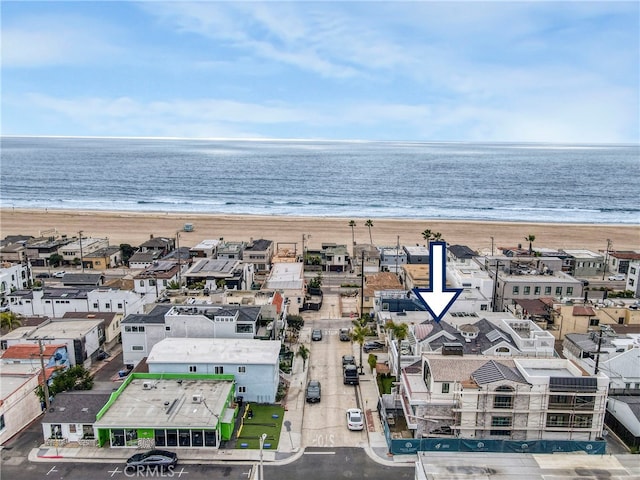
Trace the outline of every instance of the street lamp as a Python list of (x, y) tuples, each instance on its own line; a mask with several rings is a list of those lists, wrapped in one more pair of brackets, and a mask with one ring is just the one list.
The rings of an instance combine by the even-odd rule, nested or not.
[(259, 474), (259, 480), (264, 480), (263, 463), (263, 451), (264, 443), (267, 437), (267, 433), (263, 433), (260, 437), (260, 453)]

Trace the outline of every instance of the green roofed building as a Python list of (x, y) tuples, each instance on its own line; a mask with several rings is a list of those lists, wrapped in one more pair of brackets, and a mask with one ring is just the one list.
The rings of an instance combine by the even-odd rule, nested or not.
[(164, 374), (132, 373), (98, 413), (94, 426), (100, 446), (127, 448), (219, 448), (220, 442), (231, 438), (238, 410), (234, 401), (235, 383), (232, 375)]

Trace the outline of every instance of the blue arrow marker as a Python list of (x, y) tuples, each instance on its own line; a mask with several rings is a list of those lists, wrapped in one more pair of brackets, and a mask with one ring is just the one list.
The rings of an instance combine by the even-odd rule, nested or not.
[(416, 288), (412, 290), (422, 302), (434, 318), (435, 322), (439, 322), (463, 290), (461, 289), (446, 289), (446, 257), (445, 253), (446, 249), (446, 242), (432, 242), (430, 245), (430, 278), (429, 289), (422, 289)]

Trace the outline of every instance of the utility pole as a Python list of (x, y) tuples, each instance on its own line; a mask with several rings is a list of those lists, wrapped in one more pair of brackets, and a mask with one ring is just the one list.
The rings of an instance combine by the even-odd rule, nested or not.
[(607, 239), (607, 245), (605, 254), (605, 258), (603, 268), (602, 281), (603, 279), (604, 281), (607, 270), (609, 258), (609, 252), (611, 248), (613, 242), (609, 239)]
[(43, 376), (43, 390), (46, 410), (48, 411), (50, 407), (48, 382), (44, 361), (44, 349), (43, 340), (54, 340), (54, 338), (46, 336), (44, 337), (35, 337), (26, 339), (31, 341), (36, 340), (39, 346), (39, 354), (42, 374)]
[(361, 253), (361, 283), (360, 304), (360, 318), (364, 318), (364, 310), (363, 312), (364, 304), (364, 282), (365, 284), (364, 276), (364, 253), (365, 255), (364, 248), (363, 249)]
[(498, 260), (496, 260), (496, 263), (494, 279), (493, 293), (492, 304), (492, 311), (495, 312), (497, 311), (497, 290), (498, 272), (499, 266), (501, 262)]
[(81, 230), (78, 232), (79, 236), (80, 256), (81, 265), (82, 273), (84, 273), (83, 253), (82, 244), (82, 235), (83, 231)]
[(397, 277), (398, 275), (398, 264), (399, 258), (398, 260), (399, 254), (399, 234), (397, 237), (396, 249), (395, 262), (395, 271)]
[(182, 292), (181, 275), (181, 254), (179, 244), (179, 239), (180, 233), (178, 230), (176, 233), (176, 249), (178, 261), (178, 280), (179, 290), (181, 294)]
[(493, 236), (489, 237), (491, 238), (491, 255), (493, 258), (494, 254), (494, 238)]
[(600, 326), (598, 342), (597, 347), (596, 359), (594, 371), (594, 375), (597, 375), (599, 371), (599, 363), (600, 357), (603, 332), (602, 326)]

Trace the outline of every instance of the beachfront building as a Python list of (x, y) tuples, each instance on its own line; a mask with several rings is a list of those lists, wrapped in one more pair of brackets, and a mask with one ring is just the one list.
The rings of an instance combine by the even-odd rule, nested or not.
[(489, 357), (424, 354), (420, 361), (402, 371), (401, 382), (401, 397), (402, 411), (414, 438), (449, 436), (466, 439), (526, 440), (596, 440), (602, 436), (609, 379), (603, 374), (589, 375), (569, 360), (555, 359)]
[(46, 232), (42, 232), (43, 236), (38, 238), (31, 238), (25, 243), (26, 251), (26, 256), (32, 265), (38, 267), (45, 267), (49, 266), (49, 259), (53, 254), (57, 254), (60, 248), (71, 241), (58, 236), (54, 229), (48, 232), (52, 234), (49, 236), (44, 236)]
[(0, 369), (0, 445), (4, 445), (6, 442), (41, 415), (42, 407), (39, 399), (34, 393), (42, 379), (41, 367), (28, 364), (1, 364)]
[(542, 297), (553, 297), (559, 300), (563, 299), (582, 298), (583, 292), (583, 286), (582, 282), (561, 271), (562, 265), (562, 260), (558, 258), (544, 257), (539, 258), (521, 257), (517, 258), (505, 257), (487, 257), (485, 267), (494, 280), (494, 286), (492, 306), (494, 311), (503, 311), (513, 304), (514, 300), (525, 299), (534, 299)]
[(61, 317), (68, 312), (80, 311), (120, 313), (124, 315), (143, 311), (145, 303), (143, 299), (135, 293), (127, 290), (114, 289), (106, 287), (78, 287), (72, 288), (57, 288), (45, 287), (41, 289), (27, 290), (16, 290), (7, 295), (7, 301), (12, 311), (23, 316), (47, 316), (52, 318)]
[(235, 379), (235, 388), (234, 397), (242, 397), (246, 402), (275, 403), (279, 382), (279, 356), (281, 343), (276, 341), (248, 339), (192, 338), (174, 338), (163, 339), (154, 346), (146, 361), (150, 373), (163, 374), (169, 373), (176, 374), (190, 373), (212, 375), (232, 375)]
[(195, 258), (216, 258), (217, 254), (217, 248), (221, 241), (216, 239), (204, 239), (194, 246), (190, 248), (190, 255)]
[(123, 383), (99, 412), (93, 425), (98, 445), (116, 448), (142, 449), (219, 448), (221, 441), (231, 439), (238, 411), (235, 401), (234, 375), (171, 374), (133, 373), (128, 375)]
[(254, 275), (253, 264), (247, 264), (238, 259), (231, 259), (221, 258), (213, 259), (203, 258), (201, 259), (194, 259), (193, 263), (183, 275), (188, 287), (197, 284), (204, 284), (204, 288), (212, 292), (221, 289), (229, 289), (246, 290), (250, 289), (253, 283)]
[(226, 260), (242, 260), (244, 251), (247, 247), (247, 243), (243, 241), (224, 241), (222, 238), (221, 241), (218, 245), (216, 258)]
[(63, 258), (63, 263), (66, 265), (74, 264), (83, 259), (85, 254), (89, 254), (104, 248), (109, 247), (109, 242), (108, 238), (100, 238), (80, 237), (69, 243), (64, 245), (59, 249), (59, 253)]
[(151, 234), (149, 239), (138, 246), (138, 251), (142, 253), (152, 253), (158, 258), (166, 255), (175, 248), (175, 241), (173, 238), (161, 237), (155, 237)]
[(350, 267), (350, 259), (347, 247), (346, 245), (338, 245), (334, 243), (322, 243), (320, 250), (307, 248), (305, 254), (305, 265), (314, 265), (320, 267), (320, 271), (327, 272), (337, 272), (339, 273), (347, 271)]
[(584, 249), (566, 249), (562, 251), (567, 255), (567, 268), (565, 269), (566, 273), (578, 278), (583, 277), (592, 277), (602, 273), (602, 269), (604, 264), (604, 256), (600, 253)]
[(272, 259), (274, 255), (274, 244), (273, 240), (261, 239), (254, 240), (252, 237), (243, 252), (242, 260), (245, 263), (253, 265), (253, 271), (257, 274), (264, 274), (271, 269)]
[(376, 273), (380, 271), (380, 252), (375, 245), (365, 244), (357, 244), (353, 246), (354, 253), (351, 260), (352, 266), (351, 270), (359, 274), (363, 273), (368, 274)]
[(606, 270), (607, 275), (622, 274), (626, 275), (628, 273), (631, 262), (635, 262), (640, 261), (640, 252), (634, 251), (608, 251)]
[[(636, 299), (640, 298), (640, 261), (632, 261), (629, 265), (629, 271), (627, 277), (627, 282), (625, 290), (630, 290), (633, 292)], [(640, 308), (640, 305), (637, 307)]]
[(430, 251), (429, 246), (416, 244), (415, 246), (411, 246), (407, 245), (402, 247), (406, 251), (407, 261), (408, 264), (417, 265), (426, 264), (427, 266), (430, 262)]
[(88, 269), (103, 270), (111, 268), (115, 268), (122, 265), (122, 252), (118, 246), (110, 246), (85, 254), (83, 252), (83, 266)]
[(395, 246), (386, 246), (378, 247), (380, 252), (380, 266), (382, 271), (397, 273), (400, 271), (401, 266), (407, 264), (407, 255), (405, 249), (397, 245)]
[(478, 258), (478, 253), (473, 250), (469, 247), (465, 245), (447, 245), (447, 262), (451, 262), (456, 264), (469, 265), (477, 265), (476, 259)]
[(0, 266), (0, 305), (3, 305), (8, 302), (7, 296), (12, 292), (17, 290), (28, 289), (32, 282), (30, 264), (4, 262)]
[(170, 284), (178, 281), (179, 266), (175, 262), (171, 261), (162, 260), (152, 262), (152, 264), (133, 276), (134, 286), (134, 291), (142, 297), (144, 297), (145, 303), (152, 303), (156, 301), (163, 295)]
[(263, 285), (261, 290), (271, 292), (279, 292), (284, 298), (288, 314), (298, 315), (303, 307), (306, 293), (306, 284), (304, 276), (304, 268), (302, 262), (292, 262), (290, 263), (274, 263), (270, 272)]

